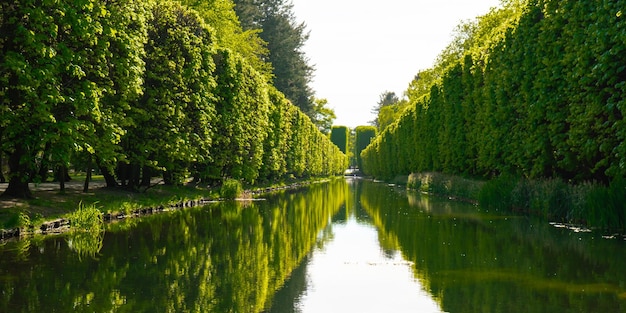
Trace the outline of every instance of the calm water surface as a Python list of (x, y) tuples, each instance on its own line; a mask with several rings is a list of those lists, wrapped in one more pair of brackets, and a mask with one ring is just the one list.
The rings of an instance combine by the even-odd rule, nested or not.
[(385, 184), (356, 180), (316, 184), (302, 190), (279, 193), (251, 203), (223, 203), (171, 212), (109, 225), (104, 234), (67, 234), (51, 238), (4, 243), (0, 247), (0, 312), (626, 312), (626, 243), (620, 239), (603, 239), (602, 234), (572, 230), (527, 218), (483, 211), (478, 207), (404, 191)]

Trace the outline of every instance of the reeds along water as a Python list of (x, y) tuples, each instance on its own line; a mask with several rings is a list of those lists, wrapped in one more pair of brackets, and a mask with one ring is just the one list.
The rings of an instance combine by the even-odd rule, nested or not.
[(586, 182), (578, 184), (569, 184), (559, 179), (530, 180), (508, 176), (502, 176), (486, 183), (480, 191), (479, 200), (480, 205), (487, 208), (510, 210), (541, 216), (552, 221), (582, 224), (592, 228), (596, 228), (611, 231), (626, 231), (626, 183), (622, 180), (615, 180), (607, 186), (596, 182)]
[(451, 175), (433, 172), (411, 174), (408, 179), (407, 188), (478, 204), (485, 209), (502, 210), (539, 216), (551, 221), (570, 223), (584, 225), (588, 227), (611, 231), (625, 232), (626, 228), (626, 181), (617, 179), (608, 185), (596, 182), (585, 182), (577, 184), (571, 184), (556, 178), (531, 180), (510, 175), (502, 175), (490, 181), (474, 180)]

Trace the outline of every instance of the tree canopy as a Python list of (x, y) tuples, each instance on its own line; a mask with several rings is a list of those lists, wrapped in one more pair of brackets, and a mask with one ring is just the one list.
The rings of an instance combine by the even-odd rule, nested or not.
[(0, 155), (8, 155), (9, 185), (3, 196), (30, 197), (29, 183), (45, 179), (44, 173), (53, 168), (81, 167), (94, 161), (110, 187), (120, 185), (135, 190), (150, 183), (150, 177), (159, 176), (168, 184), (181, 184), (191, 177), (213, 184), (229, 178), (252, 182), (290, 176), (311, 176), (341, 174), (347, 166), (347, 158), (313, 122), (271, 85), (264, 60), (265, 50), (256, 32), (241, 30), (230, 0), (184, 1), (194, 7), (175, 1), (126, 0), (47, 1), (11, 1), (0, 2)]

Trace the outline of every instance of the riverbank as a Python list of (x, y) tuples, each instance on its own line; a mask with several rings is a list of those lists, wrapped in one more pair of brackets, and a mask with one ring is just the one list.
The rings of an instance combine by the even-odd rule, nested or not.
[[(60, 194), (58, 183), (52, 183), (30, 184), (34, 199), (20, 199), (0, 198), (0, 240), (4, 240), (32, 234), (44, 234), (62, 232), (68, 229), (70, 225), (69, 216), (81, 207), (95, 206), (102, 214), (104, 220), (109, 221), (142, 216), (177, 209), (201, 205), (221, 200), (219, 187), (211, 188), (190, 183), (183, 186), (167, 186), (158, 181), (154, 181), (154, 186), (143, 192), (132, 192), (121, 189), (107, 188), (104, 180), (100, 177), (95, 177), (90, 184), (89, 192), (83, 192), (83, 180), (77, 177), (65, 185), (66, 191)], [(241, 197), (247, 199), (258, 197), (263, 194), (282, 190), (302, 187), (323, 179), (297, 180), (296, 179), (246, 187)], [(7, 184), (3, 182), (0, 186), (0, 194), (6, 189)]]
[(439, 173), (415, 173), (408, 176), (400, 176), (395, 178), (392, 183), (405, 185), (410, 189), (418, 190), (425, 193), (440, 195), (452, 199), (469, 202), (480, 205), (483, 209), (508, 211), (530, 215), (539, 216), (550, 222), (574, 224), (610, 232), (626, 233), (626, 181), (618, 180), (611, 183), (607, 186), (596, 182), (589, 182), (573, 185), (558, 179), (530, 180), (518, 177), (504, 175), (491, 180), (480, 180)]

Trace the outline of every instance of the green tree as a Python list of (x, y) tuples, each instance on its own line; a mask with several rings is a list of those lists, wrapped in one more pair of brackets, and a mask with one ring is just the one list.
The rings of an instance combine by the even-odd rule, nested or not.
[(210, 30), (196, 12), (174, 2), (165, 1), (157, 4), (153, 7), (148, 36), (149, 40), (146, 46), (146, 68), (144, 94), (133, 106), (129, 117), (133, 120), (122, 143), (127, 154), (129, 165), (123, 178), (130, 188), (135, 188), (142, 184), (149, 183), (149, 178), (155, 170), (162, 171), (166, 183), (179, 183), (184, 179), (191, 162), (196, 162), (208, 157), (212, 134), (211, 125), (214, 119), (214, 106), (212, 93), (215, 83), (213, 76), (213, 49)]
[(259, 37), (260, 29), (251, 29), (243, 30), (238, 16), (235, 10), (235, 3), (231, 0), (184, 0), (182, 2), (198, 11), (208, 25), (213, 29), (214, 41), (219, 47), (230, 49), (234, 52), (243, 56), (251, 66), (269, 79), (272, 77), (272, 66), (267, 60), (268, 54), (267, 43)]
[(229, 50), (220, 49), (214, 58), (216, 66), (215, 74), (217, 82), (215, 89), (217, 119), (213, 126), (216, 130), (212, 151), (211, 159), (206, 166), (206, 178), (220, 181), (227, 177), (253, 182), (257, 179), (263, 156), (263, 146), (268, 134), (269, 99), (264, 78), (257, 72), (239, 55), (235, 54)]
[[(45, 153), (50, 157), (51, 162), (63, 167), (68, 167), (72, 152), (83, 151), (92, 154), (98, 149), (109, 156), (123, 131), (120, 126), (121, 120), (110, 115), (113, 111), (107, 99), (127, 100), (136, 97), (143, 65), (141, 59), (142, 50), (137, 43), (142, 41), (142, 3), (133, 1), (122, 12), (118, 1), (105, 2), (90, 0), (81, 2), (69, 1), (44, 2), (30, 1), (5, 1), (0, 4), (0, 46), (2, 58), (0, 62), (0, 136), (2, 143), (1, 150), (7, 154), (10, 171), (9, 184), (4, 196), (30, 197), (28, 182), (34, 179), (39, 166), (38, 157)], [(127, 52), (113, 55), (109, 49)], [(126, 109), (115, 110), (121, 117)], [(139, 17), (130, 23), (132, 16)]]
[(333, 122), (336, 117), (335, 113), (333, 109), (327, 107), (328, 102), (327, 99), (313, 99), (313, 106), (311, 114), (309, 114), (311, 121), (322, 133), (326, 134), (330, 133)]
[[(381, 112), (385, 107), (395, 105), (400, 101), (399, 97), (393, 92), (389, 91), (385, 91), (379, 95), (379, 100), (374, 108), (372, 108), (371, 112), (376, 115), (376, 118), (370, 122), (372, 125), (376, 126), (379, 131), (381, 131), (385, 128), (381, 128), (379, 120)], [(389, 114), (388, 110), (382, 113), (388, 115)], [(389, 119), (386, 115), (384, 119)]]
[(242, 27), (246, 30), (262, 30), (259, 35), (267, 44), (269, 52), (268, 61), (273, 66), (274, 85), (279, 91), (283, 92), (288, 99), (305, 113), (312, 117), (315, 113), (313, 109), (314, 105), (313, 91), (310, 87), (314, 69), (302, 49), (309, 35), (305, 23), (298, 23), (293, 12), (293, 4), (287, 0), (235, 0), (235, 10), (240, 19)]

